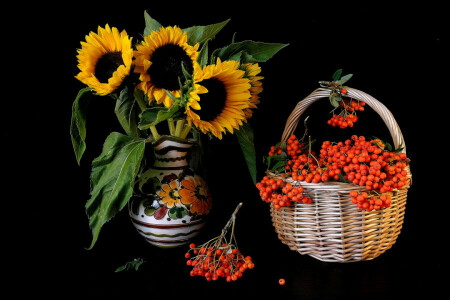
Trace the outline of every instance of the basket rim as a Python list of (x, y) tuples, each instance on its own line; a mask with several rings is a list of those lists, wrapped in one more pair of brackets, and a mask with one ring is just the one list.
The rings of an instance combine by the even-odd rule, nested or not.
[[(348, 191), (352, 190), (361, 191), (368, 191), (364, 186), (359, 186), (352, 183), (348, 183), (336, 181), (329, 181), (317, 183), (309, 183), (305, 181), (295, 181), (289, 176), (284, 178), (287, 182), (297, 184), (295, 185), (300, 185), (304, 188), (311, 189), (319, 189), (333, 191)], [(394, 189), (390, 192), (396, 192), (405, 189), (409, 189), (412, 184), (412, 176), (409, 170), (408, 178), (409, 183), (401, 188), (403, 189)], [(266, 173), (268, 177), (283, 179), (283, 177), (279, 174), (274, 173), (267, 170)], [(409, 165), (406, 167), (409, 169)]]
[[(296, 185), (300, 185), (304, 188), (308, 188), (313, 189), (311, 188), (321, 189), (319, 188), (330, 190), (335, 190), (333, 189), (340, 190), (346, 189), (348, 188), (353, 190), (357, 189), (364, 190), (366, 189), (363, 187), (357, 186), (351, 183), (347, 183), (335, 181), (331, 181), (316, 183), (309, 183), (305, 181), (296, 181), (291, 178), (293, 177), (284, 177), (284, 179), (290, 183), (295, 183)], [(278, 178), (282, 179), (281, 175), (268, 171), (266, 173), (269, 177)]]

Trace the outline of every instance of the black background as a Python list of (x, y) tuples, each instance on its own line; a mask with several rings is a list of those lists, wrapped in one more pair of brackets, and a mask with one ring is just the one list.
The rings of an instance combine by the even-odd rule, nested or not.
[[(4, 24), (6, 38), (2, 51), (8, 79), (3, 88), (2, 138), (5, 202), (7, 206), (2, 212), (7, 242), (2, 246), (11, 253), (3, 257), (8, 267), (9, 280), (6, 285), (20, 295), (100, 297), (121, 296), (167, 299), (178, 298), (220, 298), (252, 296), (294, 296), (302, 299), (405, 298), (413, 295), (433, 297), (445, 291), (447, 223), (448, 200), (446, 194), (447, 138), (448, 80), (443, 71), (448, 59), (448, 28), (444, 28), (443, 8), (428, 2), (423, 6), (396, 7), (371, 4), (352, 6), (342, 3), (291, 6), (290, 2), (278, 1), (268, 4), (227, 1), (216, 5), (212, 2), (158, 3), (154, 2), (124, 3), (73, 3), (64, 7), (33, 4), (17, 8), (13, 23)], [(184, 28), (194, 25), (205, 25), (232, 19), (209, 46), (221, 47), (229, 43), (236, 32), (236, 39), (290, 44), (262, 67), (264, 89), (259, 107), (250, 121), (254, 128), (260, 180), (264, 171), (262, 156), (280, 139), (287, 118), (297, 102), (317, 88), (319, 80), (330, 80), (335, 70), (342, 68), (345, 74), (354, 74), (348, 85), (370, 94), (386, 105), (395, 117), (404, 135), (413, 177), (402, 232), (393, 247), (375, 260), (355, 263), (326, 263), (290, 250), (278, 240), (271, 223), (268, 205), (261, 200), (249, 176), (235, 136), (228, 135), (221, 141), (209, 143), (214, 157), (207, 162), (208, 181), (214, 197), (214, 205), (209, 223), (196, 241), (203, 242), (217, 236), (238, 203), (243, 202), (236, 224), (236, 237), (242, 252), (253, 257), (255, 268), (246, 272), (238, 282), (207, 282), (201, 277), (191, 278), (184, 258), (185, 248), (164, 250), (151, 246), (137, 233), (124, 210), (104, 226), (94, 250), (86, 250), (92, 239), (84, 206), (89, 197), (90, 162), (100, 153), (103, 142), (111, 131), (122, 131), (114, 115), (114, 102), (107, 98), (95, 98), (88, 116), (86, 153), (78, 167), (73, 152), (69, 132), (71, 106), (79, 89), (85, 87), (73, 77), (77, 74), (76, 50), (89, 32), (107, 24), (126, 30), (136, 44), (144, 28), (144, 9), (164, 26), (175, 25)], [(324, 125), (331, 107), (326, 100), (309, 109), (311, 135), (318, 139), (348, 137), (353, 133), (390, 138), (387, 130), (379, 117), (369, 109), (362, 113), (355, 127), (344, 131)], [(116, 268), (140, 256), (146, 261), (137, 272), (114, 273)], [(278, 286), (278, 278), (286, 278), (285, 286)]]

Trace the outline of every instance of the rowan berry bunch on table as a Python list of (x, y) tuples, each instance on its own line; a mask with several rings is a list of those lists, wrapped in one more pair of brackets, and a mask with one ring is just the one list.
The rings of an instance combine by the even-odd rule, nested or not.
[[(280, 179), (276, 180), (266, 175), (256, 186), (259, 190), (262, 200), (274, 203), (274, 207), (278, 209), (284, 206), (290, 206), (294, 202), (311, 203), (311, 199), (306, 196), (300, 182), (313, 183), (319, 183), (331, 181), (337, 181), (352, 183), (356, 186), (365, 188), (364, 192), (353, 191), (348, 195), (359, 208), (366, 211), (377, 210), (390, 206), (391, 202), (390, 192), (396, 189), (401, 189), (406, 186), (408, 181), (406, 168), (409, 161), (405, 153), (399, 153), (385, 148), (386, 144), (378, 139), (368, 140), (363, 136), (353, 136), (343, 142), (333, 143), (329, 141), (323, 141), (318, 157), (311, 149), (311, 140), (306, 148), (303, 142), (298, 140), (295, 135), (291, 135), (286, 143), (272, 147), (268, 157), (278, 161), (271, 171), (279, 174)], [(296, 184), (286, 183), (286, 178), (291, 178)]]
[[(254, 264), (250, 256), (245, 256), (239, 251), (234, 234), (234, 229), (236, 213), (242, 205), (241, 202), (238, 206), (230, 219), (222, 231), (221, 235), (197, 247), (194, 243), (190, 244), (189, 249), (185, 256), (187, 259), (187, 265), (193, 267), (189, 274), (193, 277), (196, 276), (201, 276), (210, 281), (214, 281), (220, 278), (225, 278), (227, 282), (235, 281), (242, 277), (244, 272), (249, 269), (254, 269)], [(230, 227), (232, 228), (231, 235), (228, 242), (226, 235)]]
[(190, 251), (184, 256), (188, 258), (187, 265), (194, 267), (190, 272), (190, 276), (202, 276), (209, 281), (213, 280), (214, 281), (220, 278), (225, 278), (227, 282), (235, 281), (243, 276), (243, 273), (248, 269), (254, 269), (254, 264), (250, 256), (244, 257), (234, 245), (225, 243), (219, 244), (214, 242), (211, 246), (205, 245), (197, 246), (194, 244), (190, 244)]

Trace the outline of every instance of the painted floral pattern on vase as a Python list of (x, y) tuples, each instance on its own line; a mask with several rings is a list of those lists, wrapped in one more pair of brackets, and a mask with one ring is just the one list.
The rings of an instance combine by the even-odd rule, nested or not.
[(189, 243), (200, 231), (204, 225), (212, 205), (212, 198), (205, 180), (194, 171), (190, 163), (191, 153), (193, 142), (165, 136), (154, 143), (154, 162), (151, 168), (143, 173), (137, 182), (136, 193), (129, 205), (129, 214), (134, 225), (140, 234), (151, 244), (161, 247), (175, 247)]

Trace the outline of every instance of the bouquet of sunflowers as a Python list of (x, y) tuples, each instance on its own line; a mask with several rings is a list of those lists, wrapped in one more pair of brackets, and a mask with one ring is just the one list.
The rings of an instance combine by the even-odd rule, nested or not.
[(287, 45), (249, 41), (235, 42), (234, 37), (230, 44), (212, 51), (208, 47), (209, 43), (230, 20), (211, 25), (190, 27), (185, 29), (174, 26), (164, 27), (144, 11), (145, 27), (142, 41), (134, 45), (131, 38), (124, 29), (121, 33), (117, 28), (106, 25), (104, 29), (99, 27), (97, 33), (91, 32), (78, 50), (78, 67), (80, 71), (75, 77), (87, 86), (80, 90), (72, 106), (71, 137), (78, 164), (86, 148), (86, 109), (92, 95), (111, 97), (116, 102), (115, 113), (125, 133), (112, 132), (106, 139), (101, 155), (92, 162), (91, 184), (91, 197), (86, 206), (88, 216), (93, 235), (92, 248), (103, 225), (125, 206), (132, 195), (134, 183), (145, 162), (143, 158), (144, 150), (161, 136), (161, 126), (168, 130), (168, 135), (186, 139), (190, 133), (195, 139), (202, 135), (220, 139), (227, 133), (236, 133), (253, 179), (256, 180), (256, 166), (252, 129), (247, 122), (259, 102), (258, 94), (262, 91), (260, 63), (265, 62)]

